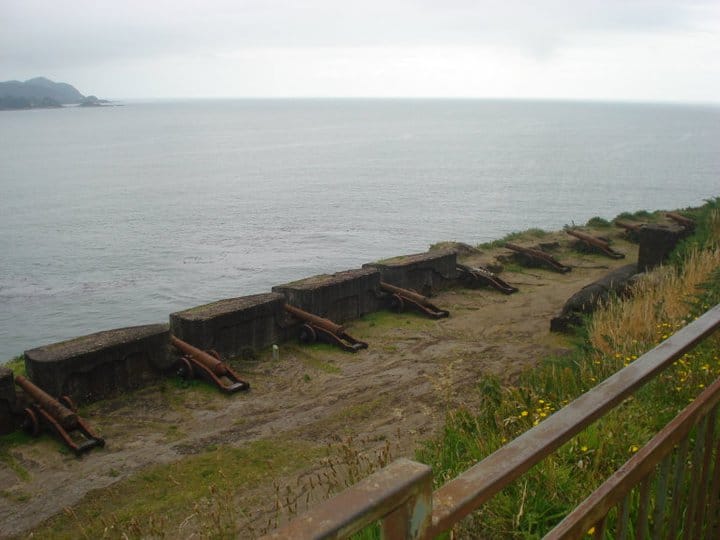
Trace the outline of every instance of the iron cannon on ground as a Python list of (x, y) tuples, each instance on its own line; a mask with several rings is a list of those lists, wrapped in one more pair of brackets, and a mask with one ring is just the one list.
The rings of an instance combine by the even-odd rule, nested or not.
[(43, 427), (56, 436), (78, 456), (94, 447), (103, 447), (105, 443), (104, 439), (95, 434), (89, 426), (77, 413), (77, 408), (70, 396), (62, 396), (58, 401), (22, 375), (16, 375), (15, 384), (19, 386), (32, 401), (31, 405), (24, 409), (24, 417), (23, 428), (33, 436), (37, 436)]
[(170, 338), (172, 345), (182, 353), (179, 363), (178, 374), (185, 379), (201, 378), (215, 385), (222, 391), (226, 393), (233, 393), (239, 391), (249, 390), (250, 384), (240, 378), (236, 372), (225, 363), (216, 351), (204, 351), (185, 342), (171, 334)]
[(312, 343), (318, 340), (322, 340), (330, 344), (335, 345), (348, 352), (355, 352), (368, 347), (367, 343), (356, 339), (347, 333), (344, 327), (328, 319), (313, 314), (291, 305), (285, 304), (284, 309), (296, 319), (303, 323), (300, 330), (300, 341), (306, 343)]

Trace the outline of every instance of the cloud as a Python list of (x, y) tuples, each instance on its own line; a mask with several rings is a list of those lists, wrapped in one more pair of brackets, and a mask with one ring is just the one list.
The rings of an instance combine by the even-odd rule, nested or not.
[(708, 21), (708, 15), (719, 18), (716, 3), (696, 1), (586, 1), (548, 0), (541, 2), (500, 2), (462, 0), (434, 1), (384, 1), (342, 2), (323, 0), (292, 1), (168, 0), (110, 2), (83, 0), (56, 2), (45, 0), (24, 0), (4, 3), (0, 10), (4, 28), (0, 38), (0, 61), (17, 65), (84, 65), (124, 58), (144, 58), (167, 54), (210, 53), (252, 48), (419, 46), (474, 46), (511, 48), (537, 58), (548, 57), (564, 47), (576, 45), (592, 35), (637, 32), (648, 33), (696, 30)]
[(498, 1), (474, 0), (365, 0), (360, 2), (273, 0), (142, 0), (108, 1), (72, 0), (62, 3), (45, 0), (1, 1), (0, 66), (1, 79), (46, 75), (75, 83), (82, 91), (113, 97), (151, 96), (330, 95), (453, 95), (617, 97), (660, 96), (665, 90), (667, 100), (720, 94), (717, 80), (718, 34), (720, 30), (720, 4), (715, 0)]

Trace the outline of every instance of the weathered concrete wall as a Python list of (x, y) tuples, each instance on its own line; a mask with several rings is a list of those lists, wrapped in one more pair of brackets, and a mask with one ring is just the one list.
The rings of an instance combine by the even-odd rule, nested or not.
[(459, 276), (456, 266), (457, 260), (457, 252), (450, 250), (439, 250), (430, 252), (401, 256), (363, 265), (363, 268), (374, 268), (380, 272), (382, 281), (402, 288), (411, 289), (428, 296), (437, 290), (448, 286), (456, 282)]
[(170, 314), (170, 327), (172, 334), (196, 347), (203, 349), (213, 349), (226, 358), (250, 355), (254, 351), (285, 340), (286, 334), (283, 324), (285, 317), (283, 306), (286, 297), (278, 293), (268, 293), (222, 300), (176, 313)]
[(175, 359), (168, 354), (169, 333), (167, 325), (153, 324), (105, 331), (25, 351), (25, 363), (28, 376), (37, 385), (53, 396), (69, 395), (78, 402), (91, 402), (117, 393), (124, 390), (138, 388), (159, 377), (172, 366)]
[(11, 432), (17, 427), (15, 418), (16, 404), (17, 401), (14, 382), (13, 372), (6, 367), (0, 366), (0, 434), (6, 434)]
[(638, 271), (637, 264), (628, 264), (611, 271), (600, 279), (584, 287), (568, 299), (559, 316), (551, 320), (551, 331), (560, 332), (568, 332), (572, 326), (576, 326), (582, 323), (583, 315), (591, 313), (614, 294), (619, 295), (624, 293), (632, 282)]
[(678, 225), (667, 225), (645, 224), (638, 231), (639, 246), (638, 267), (641, 271), (646, 271), (658, 266), (665, 262), (680, 240), (691, 234), (688, 230)]
[(366, 314), (380, 309), (380, 273), (374, 268), (364, 268), (340, 272), (330, 275), (320, 275), (273, 287), (273, 292), (280, 293), (286, 297), (289, 304), (319, 316), (327, 318), (339, 323), (358, 318)]

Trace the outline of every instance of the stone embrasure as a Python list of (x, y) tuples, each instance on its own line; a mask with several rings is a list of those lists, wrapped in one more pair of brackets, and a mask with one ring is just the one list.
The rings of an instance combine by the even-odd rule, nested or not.
[(6, 434), (12, 432), (16, 427), (14, 415), (16, 407), (16, 396), (13, 372), (4, 366), (0, 366), (0, 434)]
[(459, 276), (457, 269), (457, 253), (452, 250), (438, 250), (428, 252), (401, 256), (363, 265), (363, 268), (376, 268), (380, 273), (383, 281), (399, 287), (414, 290), (426, 295), (430, 295), (437, 290), (456, 283)]
[(124, 390), (138, 388), (161, 375), (172, 366), (174, 359), (168, 352), (169, 333), (167, 324), (152, 324), (104, 331), (25, 351), (25, 363), (28, 376), (38, 386), (52, 395), (58, 396), (66, 394), (81, 402), (94, 401)]
[(286, 284), (273, 287), (274, 292), (281, 293), (285, 296), (289, 304), (319, 316), (329, 318), (338, 323), (358, 318), (366, 314), (380, 309), (380, 273), (374, 268), (363, 268), (344, 271), (333, 274), (323, 274)]
[(226, 299), (171, 314), (170, 325), (172, 334), (200, 349), (213, 349), (226, 358), (249, 355), (260, 349), (284, 340), (286, 336), (284, 324), (285, 315), (283, 308), (285, 297), (277, 293), (265, 293), (249, 296)]
[(252, 309), (252, 308), (261, 307), (279, 300), (284, 302), (284, 297), (276, 293), (265, 293), (235, 298), (224, 299), (171, 314), (171, 317), (176, 317), (188, 320), (206, 320), (221, 316)]

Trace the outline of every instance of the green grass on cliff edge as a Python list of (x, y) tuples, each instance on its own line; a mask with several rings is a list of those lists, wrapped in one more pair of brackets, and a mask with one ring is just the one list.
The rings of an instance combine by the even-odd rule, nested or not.
[(15, 375), (21, 375), (26, 376), (25, 361), (24, 355), (20, 355), (5, 363), (5, 367), (9, 368), (13, 373)]
[[(462, 523), (457, 530), (461, 538), (540, 538), (656, 433), (707, 385), (720, 375), (720, 355), (717, 340), (704, 342), (602, 419), (596, 422), (497, 495)], [(438, 437), (426, 442), (417, 453), (417, 459), (432, 466), (436, 488), (455, 477), (629, 363), (664, 339), (677, 328), (674, 322), (658, 323), (657, 335), (650, 342), (633, 344), (636, 352), (599, 359), (583, 334), (576, 338), (571, 355), (546, 359), (522, 375), (513, 388), (503, 388), (496, 378), (488, 377), (478, 383), (476, 390), (483, 404), (478, 408), (459, 408), (448, 413), (444, 429)], [(674, 262), (680, 269), (692, 249), (717, 246), (719, 239), (712, 236), (711, 217), (720, 207), (720, 199), (713, 199), (702, 207), (682, 212), (698, 221), (695, 234), (679, 245), (673, 256)], [(691, 320), (713, 305), (720, 303), (720, 268), (688, 305), (686, 320)]]

